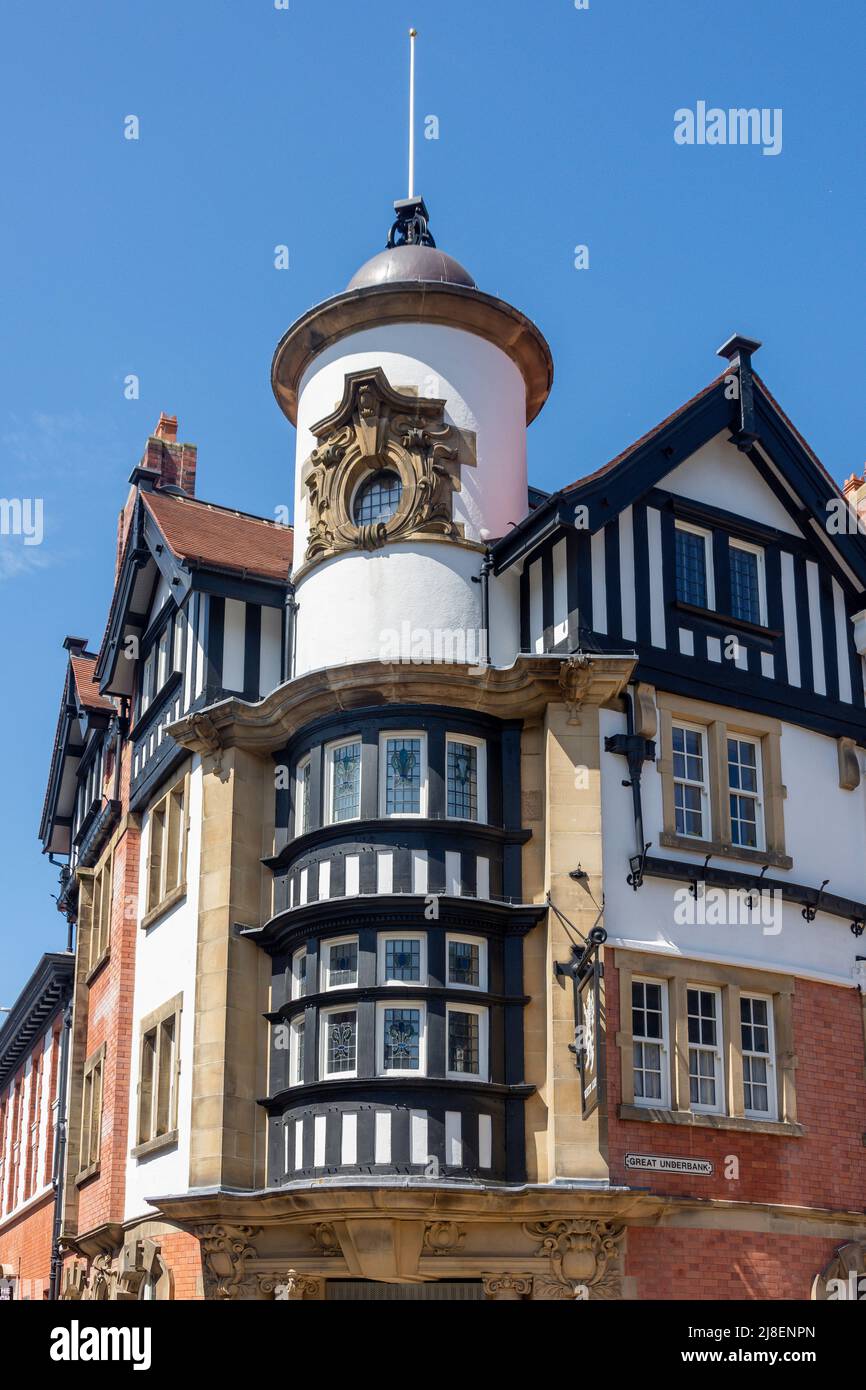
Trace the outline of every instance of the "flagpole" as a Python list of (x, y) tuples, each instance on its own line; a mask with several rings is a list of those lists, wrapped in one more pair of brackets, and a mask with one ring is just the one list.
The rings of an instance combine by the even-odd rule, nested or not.
[(411, 200), (414, 196), (415, 168), (415, 45), (418, 31), (413, 27), (409, 32), (410, 42), (410, 82), (409, 105), (409, 179), (408, 196)]

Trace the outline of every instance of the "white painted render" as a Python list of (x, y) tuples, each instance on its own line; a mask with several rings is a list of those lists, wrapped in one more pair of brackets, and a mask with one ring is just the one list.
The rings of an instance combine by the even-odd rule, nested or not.
[(451, 542), (410, 542), (392, 544), (374, 553), (351, 551), (318, 564), (297, 586), (296, 674), (345, 663), (393, 659), (397, 651), (401, 660), (424, 659), (425, 643), (440, 643), (441, 650), (466, 650), (471, 664), (478, 659), (481, 642), (481, 585), (471, 581), (480, 575), (482, 555)]
[[(188, 1189), (189, 1181), (191, 1102), (199, 896), (199, 877), (202, 811), (202, 774), (199, 756), (194, 757), (189, 783), (189, 831), (187, 847), (187, 896), (144, 932), (139, 925), (144, 912), (144, 895), (140, 894), (132, 1026), (132, 1051), (129, 1107), (129, 1148), (136, 1144), (140, 1021), (177, 994), (184, 994), (180, 1026), (180, 1068), (177, 1116), (179, 1137), (176, 1146), (139, 1159), (127, 1156), (125, 1215), (127, 1220), (153, 1210), (145, 1198)], [(144, 884), (150, 828), (149, 811), (144, 813), (141, 840), (140, 882)]]
[(346, 373), (380, 366), (395, 389), (414, 387), (424, 397), (446, 399), (446, 422), (477, 434), (477, 466), (462, 469), (461, 490), (454, 495), (454, 520), (464, 524), (467, 539), (478, 540), (484, 527), (496, 539), (525, 516), (527, 509), (526, 432), (526, 393), (522, 375), (509, 357), (491, 342), (459, 329), (430, 324), (399, 324), (365, 330), (343, 339), (317, 356), (302, 377), (299, 394), (294, 518), (296, 567), (302, 563), (308, 532), (303, 466), (317, 442), (310, 427), (331, 413), (342, 398)]
[(803, 534), (775, 495), (761, 478), (752, 462), (728, 440), (729, 432), (723, 431), (662, 478), (659, 485), (664, 490), (729, 511), (796, 536)]
[[(602, 709), (600, 718), (602, 810), (604, 829), (603, 869), (606, 925), (610, 944), (794, 974), (852, 987), (855, 956), (865, 950), (845, 920), (819, 912), (813, 924), (804, 922), (799, 904), (783, 903), (780, 932), (765, 931), (760, 924), (722, 926), (677, 923), (673, 914), (687, 884), (647, 878), (636, 894), (627, 883), (628, 861), (636, 849), (631, 789), (622, 786), (626, 766), (622, 758), (603, 751), (605, 736), (626, 731), (625, 715)], [(829, 876), (828, 891), (862, 901), (866, 896), (866, 792), (863, 785), (853, 793), (839, 789), (836, 741), (822, 735), (785, 723), (781, 740), (782, 776), (787, 792), (784, 808), (786, 849), (794, 861), (791, 870), (770, 869), (767, 876), (817, 888)], [(699, 870), (704, 857), (658, 846), (662, 825), (662, 778), (654, 765), (646, 762), (641, 783), (645, 841), (652, 841), (650, 855), (682, 860)], [(758, 875), (761, 867), (727, 858), (721, 866)]]

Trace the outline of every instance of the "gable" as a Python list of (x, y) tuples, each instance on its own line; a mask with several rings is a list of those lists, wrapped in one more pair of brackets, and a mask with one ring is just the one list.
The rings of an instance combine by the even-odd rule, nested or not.
[(751, 459), (730, 442), (730, 434), (727, 430), (720, 433), (663, 477), (658, 486), (668, 492), (721, 509), (735, 512), (756, 522), (798, 537), (803, 534), (787, 509), (759, 474)]

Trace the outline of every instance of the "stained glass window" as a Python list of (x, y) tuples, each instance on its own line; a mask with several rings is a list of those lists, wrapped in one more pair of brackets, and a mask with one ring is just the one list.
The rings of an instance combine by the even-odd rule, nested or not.
[(449, 740), (447, 747), (447, 814), (452, 817), (475, 821), (479, 818), (478, 801), (478, 749), (475, 744)]
[(419, 982), (421, 978), (421, 941), (417, 939), (388, 938), (385, 944), (385, 981)]
[(476, 943), (457, 941), (450, 941), (448, 947), (448, 983), (480, 987), (480, 946)]
[(326, 1064), (325, 1069), (328, 1074), (338, 1074), (355, 1071), (357, 1058), (357, 1016), (355, 1010), (332, 1013), (325, 1016), (326, 1038)]
[(478, 1076), (480, 1073), (480, 1019), (478, 1013), (454, 1009), (448, 1009), (448, 1072)]
[(360, 486), (355, 497), (354, 508), (354, 519), (357, 526), (370, 525), (388, 521), (396, 512), (402, 496), (402, 482), (397, 474), (386, 469), (375, 474)]
[(335, 823), (358, 818), (360, 814), (360, 789), (361, 745), (360, 741), (353, 741), (330, 749), (331, 771), (331, 820)]
[(421, 808), (422, 765), (422, 742), (419, 736), (389, 738), (385, 740), (385, 761), (386, 815), (420, 814)]
[(394, 1070), (420, 1070), (420, 1052), (421, 1014), (418, 1008), (386, 1008), (383, 1012), (383, 1067), (385, 1071)]
[(358, 979), (358, 940), (353, 940), (327, 945), (327, 988), (356, 986)]

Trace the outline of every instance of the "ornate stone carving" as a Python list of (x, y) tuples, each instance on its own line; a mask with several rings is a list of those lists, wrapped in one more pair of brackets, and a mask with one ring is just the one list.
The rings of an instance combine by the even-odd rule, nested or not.
[(497, 1274), (481, 1274), (486, 1298), (493, 1301), (517, 1301), (529, 1298), (533, 1291), (533, 1276), (528, 1274), (501, 1273)]
[[(410, 396), (394, 389), (380, 367), (346, 375), (343, 399), (334, 412), (311, 428), (319, 443), (310, 456), (305, 474), (310, 524), (305, 561), (307, 566), (348, 549), (375, 550), (390, 541), (435, 535), (457, 540), (462, 538), (462, 526), (453, 521), (452, 493), (460, 488), (460, 466), (474, 463), (472, 437), (444, 421), (445, 400)], [(359, 485), (383, 468), (398, 475), (403, 489), (394, 515), (383, 521), (359, 525), (354, 520), (353, 501)]]
[(579, 711), (592, 680), (591, 660), (586, 654), (579, 653), (568, 658), (560, 668), (559, 683), (568, 712), (568, 724), (580, 725)]
[(219, 775), (222, 770), (222, 762), (224, 750), (219, 734), (209, 716), (202, 713), (196, 713), (191, 716), (194, 734), (203, 746), (205, 753), (213, 758), (213, 772)]
[(341, 1246), (332, 1223), (323, 1222), (316, 1225), (311, 1233), (311, 1237), (318, 1252), (326, 1257), (336, 1257), (342, 1254)]
[(866, 1239), (860, 1239), (845, 1244), (837, 1249), (831, 1259), (814, 1280), (810, 1297), (816, 1301), (863, 1301), (866, 1297)]
[(533, 1299), (609, 1300), (622, 1298), (622, 1275), (619, 1248), (625, 1234), (625, 1227), (616, 1227), (611, 1223), (590, 1219), (537, 1222), (523, 1225), (525, 1235), (541, 1243), (537, 1253), (550, 1258), (550, 1275), (535, 1275), (533, 1289)]
[(255, 1296), (255, 1281), (245, 1273), (247, 1260), (256, 1258), (256, 1252), (250, 1241), (258, 1232), (258, 1228), (243, 1226), (234, 1227), (219, 1225), (208, 1225), (196, 1228), (195, 1234), (200, 1241), (204, 1260), (206, 1297), (212, 1299), (230, 1299)]
[(301, 1301), (305, 1299), (322, 1299), (322, 1283), (319, 1279), (299, 1275), (296, 1270), (290, 1269), (284, 1273), (259, 1276), (258, 1283), (262, 1293), (272, 1294), (275, 1301)]
[(441, 1221), (433, 1223), (429, 1223), (425, 1228), (424, 1237), (424, 1251), (436, 1255), (442, 1255), (451, 1254), (458, 1251), (465, 1239), (465, 1231), (452, 1221)]

